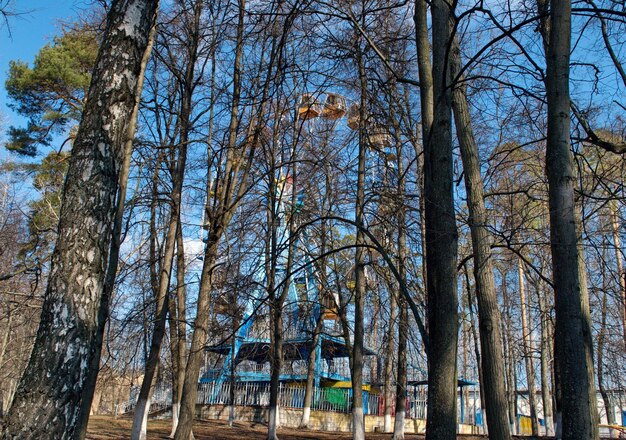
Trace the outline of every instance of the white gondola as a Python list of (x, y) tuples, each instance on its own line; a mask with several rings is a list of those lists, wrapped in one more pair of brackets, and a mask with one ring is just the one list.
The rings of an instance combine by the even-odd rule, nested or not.
[(370, 146), (374, 149), (379, 150), (383, 150), (391, 146), (391, 136), (388, 129), (382, 125), (378, 124), (372, 124), (369, 129), (369, 140)]

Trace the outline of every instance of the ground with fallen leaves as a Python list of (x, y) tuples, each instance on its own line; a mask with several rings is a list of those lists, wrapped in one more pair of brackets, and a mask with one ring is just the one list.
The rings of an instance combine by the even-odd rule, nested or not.
[[(196, 440), (265, 440), (267, 435), (267, 426), (259, 423), (237, 422), (233, 427), (229, 427), (225, 421), (207, 420), (200, 420), (194, 424), (194, 433)], [(129, 439), (131, 430), (132, 419), (125, 417), (116, 418), (100, 416), (94, 416), (90, 419), (87, 440), (114, 440)], [(350, 433), (311, 431), (284, 428), (279, 430), (279, 439), (284, 440), (351, 440)], [(171, 428), (171, 420), (150, 420), (148, 426), (148, 440), (159, 440), (168, 438)], [(366, 440), (391, 440), (391, 434), (366, 433)], [(459, 435), (459, 440), (487, 440), (486, 436)], [(406, 440), (421, 440), (425, 438), (420, 435), (406, 435)], [(525, 440), (533, 440), (529, 437), (519, 437)]]

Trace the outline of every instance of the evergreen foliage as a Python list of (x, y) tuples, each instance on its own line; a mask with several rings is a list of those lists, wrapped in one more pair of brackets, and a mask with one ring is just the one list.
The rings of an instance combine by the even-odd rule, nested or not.
[(9, 106), (20, 114), (28, 118), (27, 128), (10, 127), (8, 133), (9, 139), (5, 146), (10, 150), (26, 156), (36, 156), (39, 146), (49, 146), (52, 141), (52, 135), (65, 133), (69, 125), (79, 121), (91, 77), (91, 71), (95, 62), (98, 46), (98, 37), (95, 30), (85, 27), (67, 30), (60, 36), (55, 38), (52, 43), (43, 47), (36, 56), (32, 68), (24, 60), (11, 61), (7, 80), (5, 85), (10, 100)]

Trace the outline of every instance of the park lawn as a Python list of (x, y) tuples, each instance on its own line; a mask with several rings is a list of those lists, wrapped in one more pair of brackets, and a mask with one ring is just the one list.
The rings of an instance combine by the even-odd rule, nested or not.
[[(235, 423), (233, 427), (229, 427), (225, 421), (211, 420), (200, 420), (195, 423), (194, 433), (196, 440), (265, 440), (267, 435), (267, 426), (259, 423), (241, 422)], [(89, 423), (87, 440), (120, 440), (130, 438), (132, 419), (128, 417), (115, 418), (106, 416), (92, 416)], [(310, 431), (284, 428), (279, 430), (279, 439), (284, 440), (351, 440), (351, 434), (340, 432)], [(159, 440), (168, 438), (170, 432), (171, 422), (167, 420), (150, 420), (148, 426), (148, 440)], [(366, 440), (391, 440), (391, 434), (367, 433)], [(459, 435), (458, 439), (469, 440), (486, 440), (486, 436)], [(421, 440), (425, 438), (421, 435), (405, 435), (406, 440)], [(525, 440), (531, 440), (531, 437), (524, 437)]]

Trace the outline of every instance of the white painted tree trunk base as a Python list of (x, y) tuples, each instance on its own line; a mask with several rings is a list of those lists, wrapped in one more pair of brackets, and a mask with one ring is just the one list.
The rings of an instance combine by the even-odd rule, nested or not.
[(558, 440), (562, 439), (562, 415), (560, 411), (556, 411), (555, 414), (554, 420), (555, 432), (555, 439)]
[(395, 416), (394, 425), (393, 435), (392, 440), (404, 440), (405, 420), (405, 411), (397, 411)]
[(392, 417), (390, 413), (384, 415), (384, 422), (383, 429), (385, 433), (387, 433), (391, 432), (392, 426)]
[(169, 438), (174, 438), (175, 434), (178, 424), (180, 408), (180, 403), (176, 403), (172, 405), (172, 430), (169, 436)]
[(308, 429), (310, 421), (310, 416), (311, 410), (310, 406), (305, 406), (303, 409), (303, 413), (300, 428), (307, 429)]
[(229, 427), (232, 427), (234, 423), (235, 415), (235, 410), (234, 405), (229, 405), (229, 416), (228, 423)]
[(269, 409), (268, 432), (268, 440), (278, 440), (277, 434), (278, 420), (278, 407), (272, 407)]
[(144, 400), (138, 400), (137, 404), (135, 408), (134, 416), (133, 425), (131, 433), (131, 440), (146, 440), (148, 415), (150, 406), (150, 398)]
[(553, 417), (550, 416), (545, 418), (545, 423), (546, 435), (549, 436), (554, 436), (555, 434), (554, 424)]
[(352, 414), (352, 426), (353, 440), (365, 440), (365, 434), (364, 413), (362, 407), (354, 407)]

